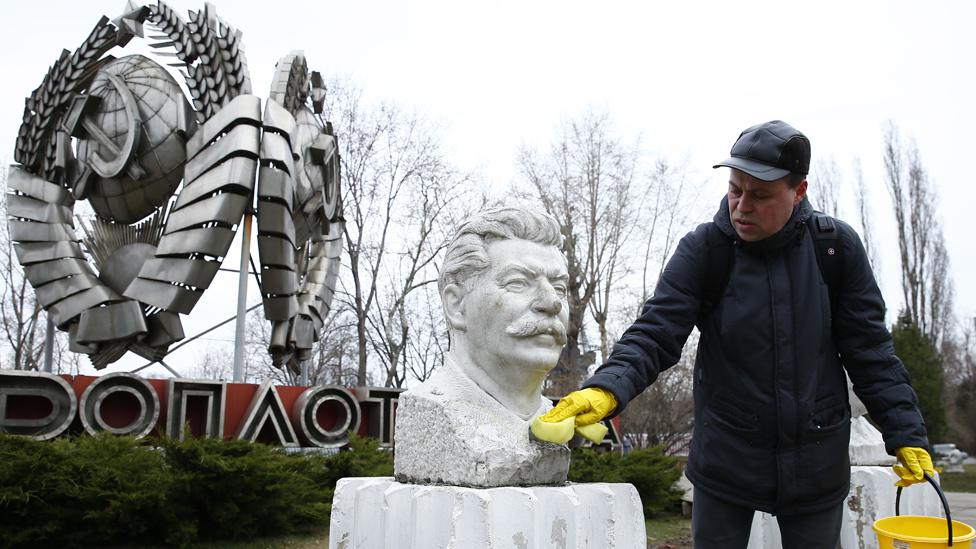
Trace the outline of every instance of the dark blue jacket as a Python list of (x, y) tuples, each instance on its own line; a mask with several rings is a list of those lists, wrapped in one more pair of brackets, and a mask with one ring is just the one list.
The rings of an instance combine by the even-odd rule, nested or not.
[(837, 504), (848, 495), (850, 473), (848, 451), (851, 418), (844, 367), (853, 381), (855, 391), (882, 432), (888, 452), (904, 446), (928, 447), (924, 424), (904, 366), (894, 353), (892, 340), (885, 324), (885, 306), (859, 238), (850, 225), (837, 221), (844, 267), (833, 314), (829, 294), (817, 263), (815, 242), (804, 224), (814, 212), (806, 199), (799, 204), (783, 230), (760, 242), (741, 242), (729, 219), (727, 200), (723, 201), (712, 222), (733, 241), (734, 264), (723, 296), (710, 311), (701, 310), (707, 252), (706, 223), (682, 238), (641, 315), (615, 345), (611, 356), (584, 385), (606, 388), (617, 397), (619, 413), (664, 370), (678, 362), (683, 345), (694, 325), (702, 332), (694, 371), (695, 426), (686, 474), (697, 488), (721, 499), (768, 512), (786, 514), (813, 512)]

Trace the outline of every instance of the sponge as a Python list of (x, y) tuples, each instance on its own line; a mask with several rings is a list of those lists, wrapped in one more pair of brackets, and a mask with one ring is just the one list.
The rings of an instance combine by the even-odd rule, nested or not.
[(532, 434), (540, 440), (560, 444), (565, 444), (574, 436), (575, 420), (575, 416), (570, 416), (559, 422), (548, 422), (542, 421), (541, 416), (533, 419), (530, 429)]
[(576, 427), (575, 432), (594, 443), (594, 444), (598, 444), (602, 443), (609, 429), (601, 422)]

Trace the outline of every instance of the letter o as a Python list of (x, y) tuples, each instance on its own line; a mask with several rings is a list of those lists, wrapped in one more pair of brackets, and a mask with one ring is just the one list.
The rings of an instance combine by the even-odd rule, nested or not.
[[(101, 376), (88, 386), (82, 395), (79, 406), (81, 421), (86, 431), (93, 434), (104, 430), (117, 435), (132, 435), (139, 439), (146, 436), (155, 426), (159, 416), (160, 405), (158, 395), (149, 383), (137, 376), (124, 372), (118, 372)], [(117, 393), (124, 393), (133, 396), (139, 408), (135, 419), (127, 425), (120, 427), (113, 427), (106, 420), (102, 413), (102, 408), (108, 398)]]
[[(298, 428), (300, 434), (305, 441), (317, 447), (328, 448), (341, 447), (348, 443), (349, 433), (358, 431), (361, 420), (361, 411), (358, 402), (354, 396), (339, 386), (317, 386), (305, 390), (296, 401), (292, 410), (292, 421)], [(341, 415), (333, 428), (325, 429), (318, 421), (318, 413), (322, 406), (330, 402), (338, 404)]]

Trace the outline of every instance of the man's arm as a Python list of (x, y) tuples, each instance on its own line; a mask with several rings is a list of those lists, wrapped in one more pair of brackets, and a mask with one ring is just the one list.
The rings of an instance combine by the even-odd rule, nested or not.
[(607, 417), (612, 417), (622, 412), (632, 398), (641, 392), (656, 379), (661, 372), (677, 363), (686, 340), (696, 322), (699, 312), (707, 250), (705, 234), (706, 228), (705, 223), (681, 239), (659, 280), (653, 295), (645, 304), (642, 314), (627, 330), (616, 344), (607, 360), (582, 387), (587, 388), (602, 388), (612, 393), (616, 401), (615, 409)]
[(893, 341), (885, 323), (885, 305), (860, 239), (850, 226), (838, 221), (843, 250), (845, 266), (840, 292), (835, 299), (833, 326), (834, 338), (843, 363), (853, 383), (855, 393), (864, 403), (873, 420), (878, 424), (885, 440), (886, 450), (894, 456), (899, 448), (910, 447), (927, 448), (928, 444), (924, 423), (917, 404), (917, 397), (910, 384), (907, 371), (894, 352)]

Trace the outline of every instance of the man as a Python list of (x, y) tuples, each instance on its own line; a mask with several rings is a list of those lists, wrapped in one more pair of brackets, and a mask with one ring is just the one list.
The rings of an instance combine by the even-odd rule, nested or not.
[(540, 394), (544, 378), (555, 365), (566, 340), (568, 315), (566, 287), (568, 283), (567, 262), (560, 250), (561, 236), (558, 224), (551, 216), (520, 208), (502, 208), (482, 212), (463, 224), (447, 249), (438, 284), (451, 345), (444, 364), (429, 380), (401, 395), (397, 409), (395, 473), (400, 482), (439, 483), (480, 487), (564, 483), (570, 463), (567, 447), (529, 439), (529, 420), (551, 409), (551, 403)]
[[(696, 549), (746, 547), (755, 509), (777, 515), (784, 547), (837, 547), (844, 501), (849, 491), (850, 469), (848, 459), (850, 416), (844, 368), (883, 435), (888, 449), (905, 467), (895, 466), (902, 485), (922, 480), (923, 471), (934, 475), (923, 422), (905, 368), (894, 354), (891, 337), (885, 326), (885, 306), (858, 236), (847, 224), (815, 214), (806, 197), (811, 145), (803, 134), (780, 120), (746, 128), (732, 147), (730, 158), (714, 167), (730, 167), (728, 191), (711, 223), (703, 224), (682, 239), (640, 317), (622, 336), (608, 359), (582, 389), (569, 395), (541, 420), (553, 422), (574, 416), (581, 426), (621, 412), (628, 402), (678, 360), (684, 343), (694, 325), (702, 332), (694, 372), (695, 425), (686, 474), (695, 486), (692, 526)], [(833, 222), (838, 250), (831, 246), (821, 259), (816, 235), (831, 228)], [(840, 259), (839, 275), (831, 286), (818, 265)], [(729, 271), (717, 293), (715, 271)], [(724, 264), (714, 261), (717, 253), (728, 257)]]

